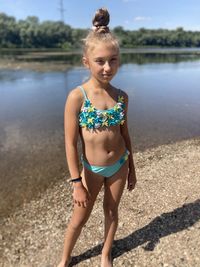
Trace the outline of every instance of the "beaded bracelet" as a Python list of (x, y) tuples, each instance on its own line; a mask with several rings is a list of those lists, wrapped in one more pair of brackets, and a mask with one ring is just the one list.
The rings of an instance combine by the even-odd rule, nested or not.
[(81, 182), (82, 181), (82, 177), (80, 176), (81, 177), (71, 179), (70, 182)]

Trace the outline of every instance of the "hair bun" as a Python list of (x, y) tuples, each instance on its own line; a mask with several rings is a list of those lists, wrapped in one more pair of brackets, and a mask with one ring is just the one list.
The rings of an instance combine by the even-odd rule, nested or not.
[(93, 30), (100, 33), (104, 33), (109, 32), (109, 27), (106, 25), (108, 25), (110, 20), (110, 16), (108, 10), (105, 8), (100, 8), (102, 9), (98, 9), (96, 12), (92, 22), (93, 22)]

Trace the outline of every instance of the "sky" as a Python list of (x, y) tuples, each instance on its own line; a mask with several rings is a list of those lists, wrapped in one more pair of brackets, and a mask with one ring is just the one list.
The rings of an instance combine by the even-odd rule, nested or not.
[[(178, 27), (182, 27), (186, 30), (196, 30), (200, 31), (200, 0), (106, 0), (63, 0), (64, 10), (64, 22), (74, 28), (90, 28), (91, 26), (93, 15), (98, 8), (105, 7), (110, 11), (110, 28), (113, 28), (117, 26), (121, 26), (127, 30), (136, 30), (142, 28), (153, 29), (157, 29), (161, 28), (166, 29), (175, 29)], [(17, 20), (24, 19), (28, 16), (37, 16), (41, 22), (47, 20), (51, 20), (56, 21), (61, 19), (61, 14), (59, 10), (61, 0), (0, 0), (0, 13), (3, 12), (10, 16), (14, 16)]]

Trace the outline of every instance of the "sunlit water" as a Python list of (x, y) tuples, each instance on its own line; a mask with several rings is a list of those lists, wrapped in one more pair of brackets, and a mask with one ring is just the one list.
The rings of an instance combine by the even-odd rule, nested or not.
[[(43, 191), (49, 185), (68, 173), (66, 164), (64, 147), (63, 114), (65, 101), (69, 90), (80, 84), (88, 78), (88, 71), (81, 67), (73, 67), (65, 72), (48, 72), (44, 73), (21, 70), (0, 70), (0, 212), (5, 214), (21, 203)], [(129, 124), (130, 134), (135, 151), (147, 149), (159, 145), (195, 137), (200, 135), (200, 59), (196, 58), (196, 60), (184, 59), (171, 63), (166, 60), (162, 62), (153, 60), (142, 64), (132, 62), (130, 57), (127, 63), (122, 64), (117, 75), (113, 80), (114, 85), (126, 91), (129, 96)]]

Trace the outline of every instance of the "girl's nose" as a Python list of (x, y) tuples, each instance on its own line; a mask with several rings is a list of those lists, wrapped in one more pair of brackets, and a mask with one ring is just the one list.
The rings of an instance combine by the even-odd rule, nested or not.
[(109, 62), (105, 62), (104, 68), (106, 71), (110, 70), (111, 66), (110, 66)]

